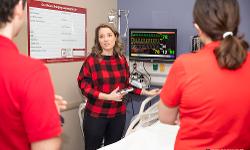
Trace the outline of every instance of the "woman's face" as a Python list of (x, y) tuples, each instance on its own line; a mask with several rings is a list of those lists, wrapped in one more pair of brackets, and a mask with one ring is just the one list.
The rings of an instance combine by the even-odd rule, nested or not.
[(101, 48), (102, 46), (103, 51), (108, 52), (112, 52), (113, 54), (113, 49), (115, 45), (116, 39), (116, 37), (112, 31), (108, 28), (100, 28), (98, 36), (98, 38)]

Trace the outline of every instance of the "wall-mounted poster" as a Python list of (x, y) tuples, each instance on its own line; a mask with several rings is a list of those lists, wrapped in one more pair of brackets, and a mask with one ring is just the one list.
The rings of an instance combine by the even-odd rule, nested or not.
[(77, 7), (67, 6), (64, 5), (38, 1), (30, 1), (28, 4), (28, 41), (29, 56), (36, 59), (40, 59), (46, 62), (62, 62), (79, 61), (84, 59), (87, 54), (86, 49), (86, 9)]

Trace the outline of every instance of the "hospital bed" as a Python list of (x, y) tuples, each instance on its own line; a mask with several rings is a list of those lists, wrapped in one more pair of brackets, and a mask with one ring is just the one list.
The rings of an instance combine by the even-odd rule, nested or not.
[(124, 138), (117, 142), (103, 147), (98, 150), (173, 150), (174, 148), (175, 139), (179, 128), (179, 126), (175, 125), (169, 125), (160, 123), (158, 119), (158, 102), (155, 103), (150, 107), (146, 109), (147, 104), (152, 101), (154, 97), (147, 97), (142, 103), (138, 115), (134, 117), (129, 126)]

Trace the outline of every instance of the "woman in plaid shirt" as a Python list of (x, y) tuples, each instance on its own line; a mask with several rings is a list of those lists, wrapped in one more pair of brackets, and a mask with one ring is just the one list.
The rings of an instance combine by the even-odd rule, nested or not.
[[(95, 44), (92, 49), (92, 53), (87, 57), (80, 71), (78, 78), (78, 85), (81, 90), (83, 95), (87, 97), (87, 102), (84, 114), (84, 120), (83, 127), (85, 138), (85, 150), (95, 150), (101, 147), (102, 141), (104, 138), (104, 146), (115, 142), (121, 139), (125, 124), (126, 116), (126, 106), (122, 99), (125, 94), (119, 93), (118, 90), (130, 87), (129, 82), (129, 67), (125, 57), (122, 53), (123, 48), (121, 43), (119, 40), (119, 34), (114, 28), (109, 25), (105, 24), (101, 24), (96, 28), (95, 33)], [(159, 89), (155, 89), (148, 91), (144, 89), (139, 89), (134, 87), (133, 93), (135, 94), (154, 95), (159, 94)]]

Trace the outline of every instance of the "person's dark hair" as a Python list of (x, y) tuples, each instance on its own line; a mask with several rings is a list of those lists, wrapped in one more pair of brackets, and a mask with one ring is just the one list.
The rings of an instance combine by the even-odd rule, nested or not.
[[(237, 0), (196, 0), (193, 11), (193, 17), (194, 21), (206, 35), (210, 37), (214, 41), (221, 41), (221, 45), (214, 50), (215, 55), (218, 63), (221, 68), (225, 68), (227, 69), (234, 70), (240, 67), (245, 61), (247, 57), (247, 50), (249, 46), (247, 42), (243, 38), (243, 36), (237, 36), (239, 23), (240, 21), (239, 4)], [(234, 35), (229, 35), (223, 38), (223, 34), (226, 32), (232, 32)]]
[[(15, 7), (19, 2), (21, 0), (0, 0), (0, 27), (1, 27), (12, 20), (13, 16), (13, 12)], [(26, 1), (27, 0), (22, 0), (23, 4), (23, 8), (25, 7)]]
[(99, 32), (101, 28), (109, 28), (114, 34), (116, 38), (114, 49), (114, 55), (119, 55), (120, 57), (123, 53), (123, 49), (124, 49), (122, 42), (120, 40), (118, 31), (111, 25), (107, 24), (100, 24), (95, 30), (95, 35), (94, 46), (92, 48), (92, 53), (93, 53), (99, 57), (101, 57), (101, 55), (102, 51), (103, 51), (101, 46), (99, 42)]

